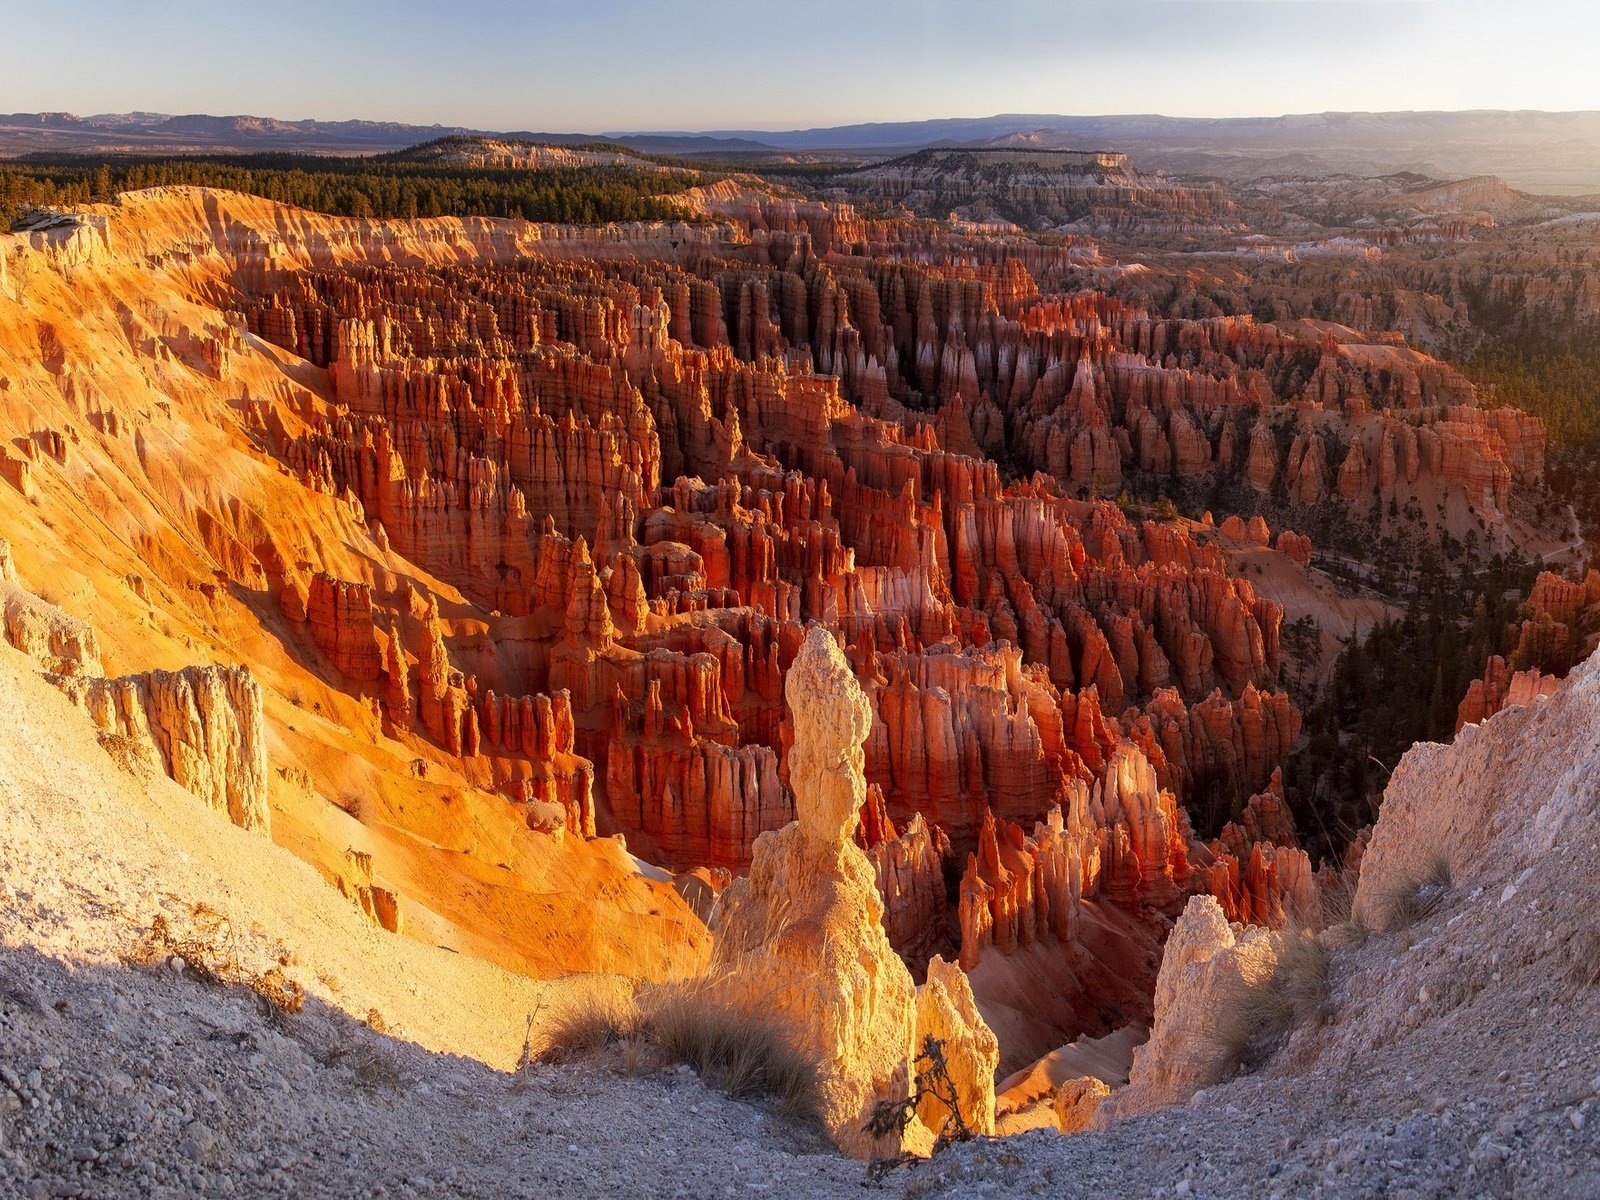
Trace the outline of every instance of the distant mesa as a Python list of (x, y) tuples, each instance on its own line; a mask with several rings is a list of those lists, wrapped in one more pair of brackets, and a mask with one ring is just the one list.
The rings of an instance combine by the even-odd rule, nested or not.
[(172, 115), (142, 112), (81, 117), (65, 113), (0, 113), (0, 158), (31, 153), (282, 151), (349, 154), (391, 152), (448, 135), (532, 140), (557, 146), (606, 140), (646, 153), (785, 157), (833, 152), (871, 159), (933, 146), (1070, 148), (1113, 146), (1146, 169), (1240, 181), (1274, 173), (1381, 175), (1410, 169), (1449, 179), (1496, 174), (1521, 191), (1570, 195), (1600, 192), (1600, 112), (1481, 111), (1463, 112), (1330, 113), (1241, 118), (1179, 118), (1156, 115), (1077, 116), (1054, 114), (1002, 114), (991, 117), (862, 124), (792, 130), (628, 131), (562, 134), (417, 125), (375, 121), (291, 121), (255, 116)]
[(463, 135), (445, 137), (415, 145), (389, 156), (394, 161), (480, 169), (535, 169), (605, 167), (624, 167), (653, 171), (668, 171), (672, 166), (615, 143), (591, 142), (567, 144), (521, 139)]

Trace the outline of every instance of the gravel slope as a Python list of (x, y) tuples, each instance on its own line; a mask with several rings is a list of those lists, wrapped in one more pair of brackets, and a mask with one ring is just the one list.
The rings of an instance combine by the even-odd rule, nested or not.
[(691, 1072), (630, 1079), (602, 1062), (503, 1074), (469, 1060), (429, 1054), (312, 1004), (299, 1016), (271, 1019), (251, 992), (211, 989), (162, 967), (154, 972), (78, 966), (10, 949), (0, 960), (0, 1131), (0, 1196), (581, 1197), (611, 1195), (837, 1195), (857, 1187), (863, 1170), (761, 1110), (709, 1092)]
[[(85, 718), (8, 646), (0, 650), (0, 983), (0, 1196), (369, 1196), (832, 1195), (858, 1187), (864, 1169), (834, 1153), (816, 1133), (706, 1089), (693, 1074), (671, 1069), (630, 1076), (619, 1059), (513, 1071), (534, 1016), (549, 1013), (565, 990), (378, 930), (306, 865), (263, 839), (236, 828), (164, 777), (140, 779), (119, 770), (98, 746)], [(278, 968), (306, 994), (304, 1011), (290, 1016), (245, 987), (208, 984), (173, 956), (133, 966), (159, 913), (178, 935), (202, 934), (245, 980)]]

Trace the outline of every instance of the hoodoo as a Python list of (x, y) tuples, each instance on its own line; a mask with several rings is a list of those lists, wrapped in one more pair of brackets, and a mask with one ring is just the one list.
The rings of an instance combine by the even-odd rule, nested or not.
[(796, 1045), (819, 1061), (818, 1106), (820, 1117), (842, 1149), (859, 1156), (884, 1158), (931, 1147), (932, 1134), (915, 1120), (897, 1136), (873, 1137), (866, 1127), (878, 1105), (911, 1098), (918, 997), (911, 975), (890, 944), (882, 926), (883, 908), (871, 862), (851, 837), (866, 794), (863, 747), (872, 721), (871, 707), (832, 635), (812, 626), (784, 682), (795, 735), (789, 759), (797, 820), (756, 838), (749, 874), (727, 889), (715, 918), (713, 961), (726, 972), (726, 990), (749, 1009), (782, 1013)]

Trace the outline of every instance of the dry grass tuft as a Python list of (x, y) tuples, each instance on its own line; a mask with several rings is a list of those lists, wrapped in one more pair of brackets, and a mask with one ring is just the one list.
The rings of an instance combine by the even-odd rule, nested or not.
[(1241, 983), (1213, 1034), (1221, 1079), (1258, 1070), (1289, 1035), (1302, 1026), (1323, 1021), (1328, 988), (1328, 953), (1318, 937), (1298, 927), (1284, 929), (1277, 962), (1270, 977), (1254, 985)]
[(1355, 899), (1359, 884), (1359, 870), (1346, 869), (1338, 872), (1329, 886), (1323, 888), (1320, 895), (1322, 915), (1325, 931), (1321, 941), (1328, 948), (1359, 947), (1365, 944), (1369, 931), (1364, 922), (1355, 912)]
[(1376, 895), (1378, 926), (1382, 932), (1397, 932), (1409, 929), (1435, 912), (1447, 898), (1453, 885), (1453, 877), (1448, 857), (1441, 852), (1429, 860), (1415, 876), (1401, 879), (1395, 886)]
[(645, 999), (643, 1033), (668, 1060), (689, 1064), (705, 1081), (740, 1099), (766, 1094), (776, 1097), (786, 1115), (797, 1118), (809, 1116), (815, 1108), (816, 1073), (814, 1065), (796, 1052), (773, 1019), (718, 999), (704, 983), (697, 981), (653, 989)]
[(563, 1062), (587, 1056), (635, 1036), (641, 1020), (639, 1005), (634, 997), (596, 989), (586, 989), (565, 997), (545, 1023), (543, 1048), (531, 1057), (543, 1062)]
[(632, 997), (594, 989), (567, 997), (544, 1024), (541, 1050), (529, 1058), (545, 1062), (569, 1061), (619, 1046), (625, 1072), (640, 1073), (648, 1055), (661, 1062), (687, 1064), (709, 1084), (738, 1099), (769, 1095), (775, 1097), (786, 1115), (799, 1119), (815, 1111), (816, 1066), (792, 1047), (776, 1019), (722, 999), (714, 976), (655, 985)]
[(1320, 895), (1323, 923), (1329, 928), (1353, 920), (1356, 896), (1360, 879), (1359, 869), (1340, 869), (1334, 874), (1330, 884), (1320, 888)]
[(638, 1039), (629, 1038), (620, 1044), (621, 1069), (626, 1076), (638, 1076), (646, 1073), (649, 1063), (649, 1049), (647, 1044)]
[(1600, 986), (1600, 930), (1584, 929), (1572, 936), (1566, 944), (1566, 964), (1563, 977), (1569, 985), (1575, 988)]

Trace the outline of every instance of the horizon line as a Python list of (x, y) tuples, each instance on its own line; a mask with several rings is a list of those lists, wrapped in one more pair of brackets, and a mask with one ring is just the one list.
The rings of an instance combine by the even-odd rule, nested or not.
[(788, 135), (847, 129), (864, 129), (1009, 120), (1088, 120), (1155, 119), (1182, 122), (1276, 121), (1301, 117), (1382, 116), (1461, 116), (1486, 114), (1558, 116), (1600, 115), (1600, 107), (1579, 109), (1512, 108), (1478, 107), (1474, 108), (1371, 109), (1330, 109), (1272, 113), (1238, 113), (1222, 116), (1190, 116), (1156, 112), (997, 112), (971, 116), (947, 116), (842, 122), (834, 124), (754, 127), (708, 126), (697, 128), (595, 127), (502, 129), (444, 121), (420, 122), (376, 117), (288, 117), (256, 112), (170, 112), (135, 108), (103, 111), (81, 115), (65, 109), (15, 110), (6, 116), (60, 117), (83, 121), (138, 117), (173, 119), (192, 117), (278, 121), (287, 124), (362, 124), (402, 126), (419, 129), (466, 130), (481, 133), (513, 133), (589, 134), (602, 137), (682, 136), (728, 137), (753, 134)]

